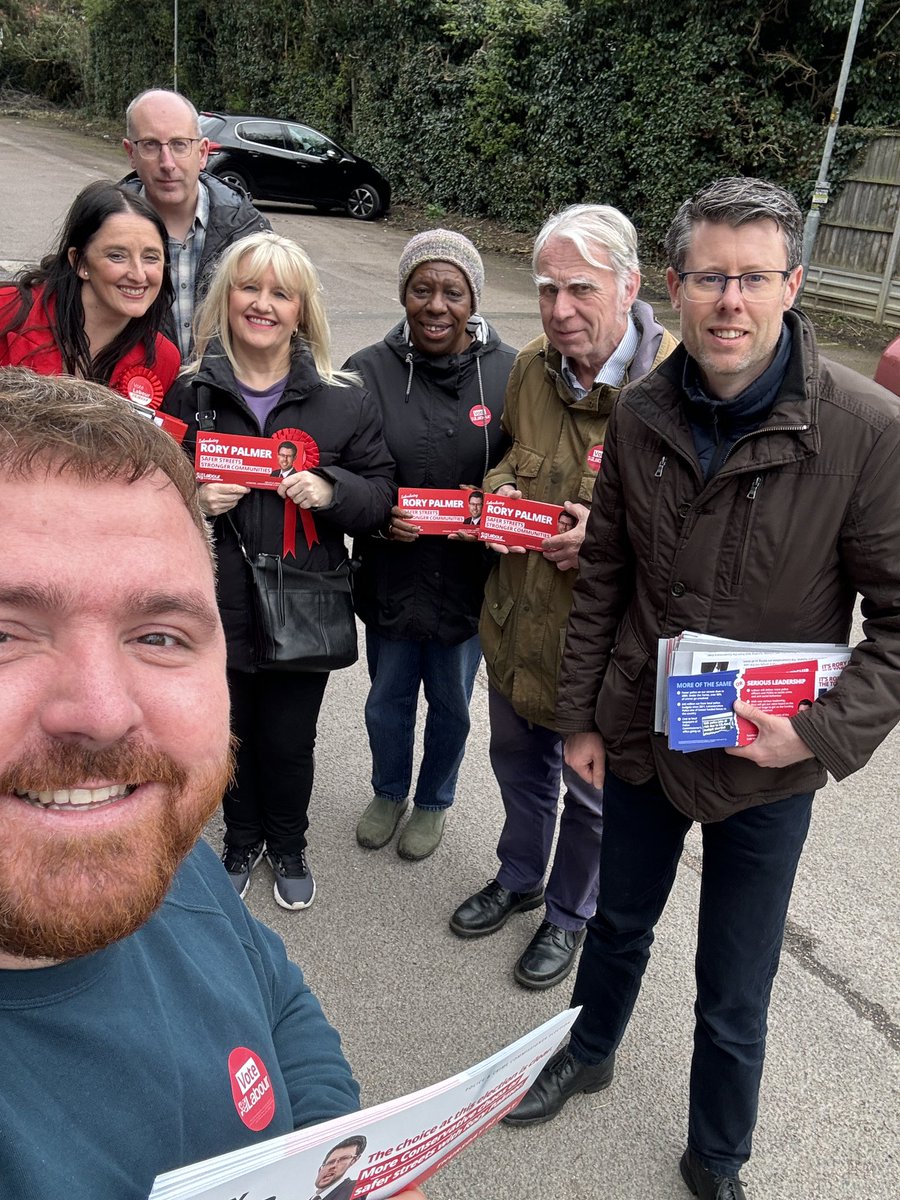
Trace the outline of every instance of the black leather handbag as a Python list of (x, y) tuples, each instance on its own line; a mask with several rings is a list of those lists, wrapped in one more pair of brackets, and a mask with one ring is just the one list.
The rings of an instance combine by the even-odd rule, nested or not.
[(352, 600), (351, 575), (358, 564), (347, 558), (335, 569), (323, 572), (304, 571), (288, 563), (278, 554), (260, 553), (252, 557), (248, 554), (236, 525), (228, 513), (227, 518), (250, 572), (254, 603), (252, 625), (256, 668), (263, 670), (326, 672), (352, 665), (358, 658), (357, 630)]
[(324, 672), (349, 666), (358, 660), (357, 631), (352, 601), (351, 580), (353, 564), (347, 559), (334, 570), (322, 572), (303, 571), (286, 562), (278, 555), (261, 553), (252, 558), (245, 554), (254, 584), (255, 611), (253, 624), (257, 668), (265, 670), (297, 670)]

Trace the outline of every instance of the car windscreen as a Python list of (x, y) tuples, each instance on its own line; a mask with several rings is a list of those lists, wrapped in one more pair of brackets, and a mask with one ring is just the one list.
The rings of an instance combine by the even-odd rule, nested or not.
[(207, 114), (200, 114), (199, 123), (201, 134), (206, 137), (212, 139), (219, 135), (225, 127), (226, 123), (221, 117)]

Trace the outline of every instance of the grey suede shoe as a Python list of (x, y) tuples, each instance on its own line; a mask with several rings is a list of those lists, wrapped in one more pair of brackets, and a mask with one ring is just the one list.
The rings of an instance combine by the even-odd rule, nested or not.
[(398, 854), (405, 859), (415, 861), (421, 860), (433, 854), (440, 844), (448, 810), (426, 810), (415, 807), (413, 812), (400, 837), (398, 844)]
[(356, 837), (359, 844), (365, 848), (378, 849), (387, 844), (393, 836), (402, 817), (408, 806), (408, 800), (397, 802), (376, 796), (371, 801), (360, 818), (356, 828)]

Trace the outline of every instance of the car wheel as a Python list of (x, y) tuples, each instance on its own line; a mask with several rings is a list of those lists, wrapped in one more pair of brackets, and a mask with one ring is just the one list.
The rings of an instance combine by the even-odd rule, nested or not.
[(249, 184), (246, 178), (239, 172), (229, 167), (227, 167), (216, 173), (219, 179), (233, 187), (245, 193), (248, 197), (252, 198)]
[(360, 184), (355, 187), (350, 194), (347, 201), (347, 211), (353, 217), (360, 220), (369, 220), (378, 216), (381, 210), (381, 200), (375, 188), (368, 184)]

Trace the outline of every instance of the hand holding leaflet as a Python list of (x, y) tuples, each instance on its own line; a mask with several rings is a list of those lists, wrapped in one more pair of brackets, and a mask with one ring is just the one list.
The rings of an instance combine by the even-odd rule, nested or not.
[(208, 516), (216, 517), (232, 510), (243, 496), (249, 494), (250, 489), (238, 484), (216, 483), (206, 483), (199, 487), (198, 496), (201, 509)]
[[(494, 552), (502, 554), (514, 553), (515, 554), (526, 553), (525, 548), (520, 546), (507, 546), (498, 542), (489, 542), (487, 543)], [(522, 497), (522, 492), (510, 484), (505, 484), (497, 488), (494, 495), (518, 499)]]
[(386, 536), (390, 540), (410, 543), (415, 541), (420, 536), (420, 528), (414, 524), (412, 519), (413, 515), (405, 510), (399, 505), (394, 505), (391, 510), (391, 517)]
[(580, 1009), (571, 1009), (559, 1014), (477, 1065), (419, 1091), (361, 1112), (355, 1112), (167, 1172), (155, 1180), (150, 1200), (234, 1200), (242, 1195), (254, 1200), (302, 1200), (334, 1192), (335, 1200), (425, 1200), (421, 1187), (439, 1169), (516, 1107), (549, 1057), (565, 1039)]
[(317, 509), (327, 507), (331, 502), (335, 486), (328, 480), (308, 470), (301, 470), (283, 479), (278, 488), (278, 494), (284, 498), (289, 499), (300, 508), (309, 509)]
[(733, 756), (747, 759), (763, 767), (784, 767), (814, 757), (813, 752), (794, 730), (791, 720), (786, 717), (768, 714), (741, 700), (735, 700), (733, 708), (738, 717), (752, 722), (758, 729), (757, 738), (747, 746), (728, 748), (724, 752)]
[(561, 518), (565, 518), (565, 524), (571, 523), (571, 516), (560, 505), (488, 493), (484, 499), (484, 509), (478, 529), (479, 539), (491, 545), (502, 545), (511, 550), (515, 548), (527, 550), (544, 551), (546, 544), (551, 541), (550, 552), (555, 554), (571, 561), (573, 544), (580, 545), (580, 535), (574, 530), (563, 532), (561, 541), (557, 532)]
[[(554, 563), (561, 572), (577, 567), (579, 553), (584, 537), (589, 510), (585, 505), (567, 500), (558, 520), (558, 532), (546, 540), (540, 550), (547, 560)], [(572, 522), (565, 518), (573, 518)]]

